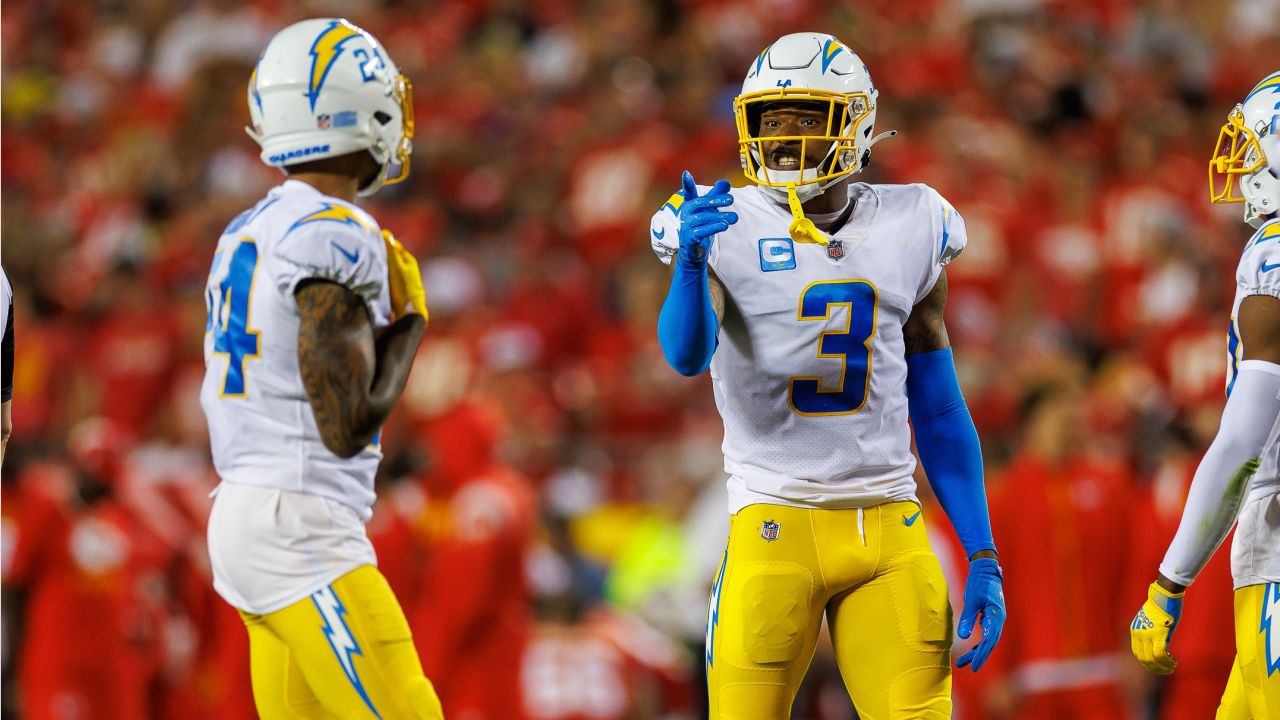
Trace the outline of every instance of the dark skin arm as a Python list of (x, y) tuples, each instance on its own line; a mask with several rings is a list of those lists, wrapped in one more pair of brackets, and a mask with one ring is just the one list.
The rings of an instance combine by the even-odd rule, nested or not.
[(708, 274), (708, 285), (712, 308), (717, 318), (718, 322), (723, 323), (726, 307), (726, 291), (713, 270), (708, 266), (707, 270)]
[[(1265, 295), (1253, 295), (1245, 298), (1241, 303), (1238, 321), (1240, 333), (1240, 341), (1243, 347), (1242, 360), (1260, 360), (1280, 365), (1280, 299)], [(1185, 591), (1187, 587), (1160, 574), (1155, 583), (1170, 593), (1177, 594)]]
[(342, 458), (352, 458), (371, 442), (398, 400), (406, 384), (417, 348), (425, 330), (425, 323), (422, 315), (410, 314), (399, 319), (376, 337), (366, 306), (355, 293), (336, 283), (320, 280), (309, 280), (300, 284), (294, 294), (300, 317), (298, 348), (299, 366), (323, 443), (332, 452)]
[[(726, 309), (726, 303), (727, 295), (725, 289), (712, 268), (708, 264), (707, 268), (709, 293), (713, 310), (717, 318), (718, 322), (723, 323)], [(671, 264), (671, 272), (674, 273), (675, 269), (675, 264), (680, 260), (674, 259)]]
[[(944, 319), (944, 313), (947, 295), (947, 278), (944, 271), (939, 277), (934, 287), (925, 298), (915, 305), (903, 327), (905, 354), (910, 355), (931, 352), (948, 348), (950, 345)], [(970, 561), (981, 558), (998, 558), (997, 553), (993, 550), (982, 550), (971, 556)]]
[(951, 347), (944, 320), (944, 313), (947, 296), (947, 278), (944, 270), (928, 295), (913, 307), (912, 311), (903, 327), (903, 332), (906, 355), (920, 354), (944, 349)]

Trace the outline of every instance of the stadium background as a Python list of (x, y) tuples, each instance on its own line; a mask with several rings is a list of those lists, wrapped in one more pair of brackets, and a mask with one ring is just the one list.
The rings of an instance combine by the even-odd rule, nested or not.
[[(385, 433), (381, 496), (370, 531), (447, 708), (475, 707), (450, 718), (697, 718), (705, 599), (724, 534), (720, 429), (706, 378), (684, 380), (664, 364), (654, 331), (667, 277), (646, 243), (647, 219), (689, 168), (704, 183), (723, 175), (740, 184), (730, 106), (748, 62), (778, 34), (810, 29), (837, 34), (864, 58), (880, 91), (878, 127), (902, 132), (877, 148), (866, 181), (930, 183), (966, 216), (971, 246), (951, 268), (948, 319), (964, 387), (985, 446), (994, 523), (1008, 582), (1009, 624), (987, 670), (956, 673), (957, 718), (1210, 718), (1231, 663), (1229, 570), (1222, 551), (1191, 593), (1175, 649), (1182, 665), (1167, 684), (1146, 676), (1127, 654), (1127, 625), (1174, 527), (1193, 465), (1214, 433), (1223, 399), (1225, 334), (1235, 258), (1247, 234), (1239, 208), (1208, 205), (1205, 165), (1226, 112), (1274, 65), (1280, 18), (1275, 0), (906, 0), (831, 4), (814, 0), (474, 0), (362, 3), (279, 0), (30, 0), (3, 4), (3, 263), (16, 289), (15, 431), (3, 471), (5, 717), (79, 718), (97, 702), (119, 702), (112, 718), (251, 718), (243, 627), (211, 590), (202, 530), (214, 481), (198, 399), (205, 272), (221, 227), (278, 180), (246, 136), (245, 83), (257, 54), (276, 30), (302, 17), (341, 14), (378, 35), (415, 85), (417, 128), (412, 177), (365, 205), (422, 260), (432, 317), (410, 387)], [(821, 647), (794, 716), (829, 719), (852, 717), (828, 651)], [(963, 560), (940, 512), (925, 509), (958, 606)]]

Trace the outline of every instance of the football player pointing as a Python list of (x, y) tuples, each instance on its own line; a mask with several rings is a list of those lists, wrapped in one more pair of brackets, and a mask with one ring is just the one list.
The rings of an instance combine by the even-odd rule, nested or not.
[(724, 452), (729, 481), (731, 531), (709, 605), (706, 660), (712, 718), (785, 719), (813, 653), (822, 618), (826, 615), (842, 677), (861, 718), (951, 718), (951, 612), (941, 566), (929, 545), (913, 479), (910, 416), (925, 469), (971, 560), (958, 634), (967, 639), (980, 621), (983, 639), (957, 663), (980, 668), (998, 641), (1004, 619), (1002, 579), (989, 524), (979, 440), (959, 388), (943, 317), (946, 264), (962, 251), (967, 240), (963, 220), (939, 194), (924, 185), (870, 185), (851, 181), (870, 159), (877, 95), (865, 66), (853, 52), (830, 35), (805, 33), (783, 36), (753, 61), (735, 106), (743, 167), (753, 186), (732, 189), (725, 180), (703, 189), (686, 172), (682, 189), (654, 216), (650, 238), (659, 257), (674, 265), (671, 287), (659, 318), (659, 340), (670, 365), (687, 376), (710, 368), (716, 401), (725, 426)]
[(1193, 476), (1181, 522), (1148, 593), (1148, 599), (1130, 624), (1133, 655), (1151, 671), (1169, 675), (1176, 666), (1169, 647), (1180, 616), (1183, 594), (1238, 520), (1231, 556), (1234, 590), (1236, 658), (1217, 714), (1219, 720), (1280, 719), (1280, 389), (1280, 217), (1280, 141), (1280, 71), (1267, 76), (1229, 115), (1210, 163), (1211, 202), (1244, 202), (1246, 221), (1258, 230), (1246, 243), (1236, 274), (1236, 291), (1228, 337), (1227, 399), (1217, 434)]
[(377, 432), (401, 395), (428, 318), (417, 261), (353, 201), (407, 175), (412, 129), (410, 87), (378, 40), (342, 19), (313, 19), (294, 24), (275, 35), (260, 59), (249, 82), (250, 135), (261, 145), (263, 162), (283, 169), (289, 178), (233, 221), (220, 237), (207, 284), (206, 372), (200, 397), (209, 425), (214, 462), (221, 480), (207, 530), (216, 590), (242, 614), (249, 633), (254, 699), (262, 718), (441, 718), (440, 700), (422, 670), (405, 617), (381, 573), (364, 527), (373, 501), (374, 474), (381, 457)]

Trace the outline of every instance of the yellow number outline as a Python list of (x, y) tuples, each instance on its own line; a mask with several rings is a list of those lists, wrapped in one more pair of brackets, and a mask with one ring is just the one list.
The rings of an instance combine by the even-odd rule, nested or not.
[[(825, 359), (839, 359), (841, 363), (839, 381), (834, 389), (823, 389), (822, 376), (790, 376), (787, 397), (789, 406), (797, 414), (809, 417), (850, 415), (858, 412), (865, 406), (869, 396), (874, 350), (871, 343), (877, 335), (878, 325), (879, 291), (875, 283), (866, 279), (814, 280), (800, 292), (796, 319), (801, 322), (830, 319), (834, 307), (842, 306), (846, 307), (846, 320), (844, 329), (823, 331), (818, 338), (817, 357)], [(828, 335), (848, 335), (851, 330), (853, 307), (852, 301), (826, 303), (824, 315), (804, 316), (804, 298), (813, 287), (826, 284), (860, 284), (870, 287), (873, 293), (871, 332), (861, 344), (867, 349), (867, 366), (863, 398), (859, 405), (849, 410), (822, 412), (806, 412), (796, 407), (794, 400), (795, 382), (811, 380), (815, 382), (816, 391), (820, 394), (838, 394), (844, 392), (848, 360), (848, 353), (822, 353), (823, 342)]]

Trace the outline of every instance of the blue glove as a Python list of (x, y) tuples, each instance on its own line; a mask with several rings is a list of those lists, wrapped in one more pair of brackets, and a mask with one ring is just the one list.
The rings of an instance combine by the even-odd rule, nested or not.
[(958, 659), (957, 666), (963, 667), (971, 663), (974, 673), (980, 669), (999, 641), (1005, 620), (1005, 602), (1002, 590), (1003, 579), (1001, 569), (997, 561), (991, 558), (979, 558), (971, 562), (963, 600), (964, 605), (957, 631), (960, 638), (968, 640), (981, 614), (982, 640)]
[(679, 208), (677, 215), (680, 221), (679, 232), (679, 258), (692, 267), (700, 268), (706, 265), (710, 246), (715, 236), (736, 222), (738, 218), (736, 213), (719, 210), (734, 203), (734, 197), (729, 194), (730, 185), (727, 180), (720, 179), (706, 195), (699, 197), (696, 184), (690, 172), (684, 171), (682, 177), (684, 199)]

